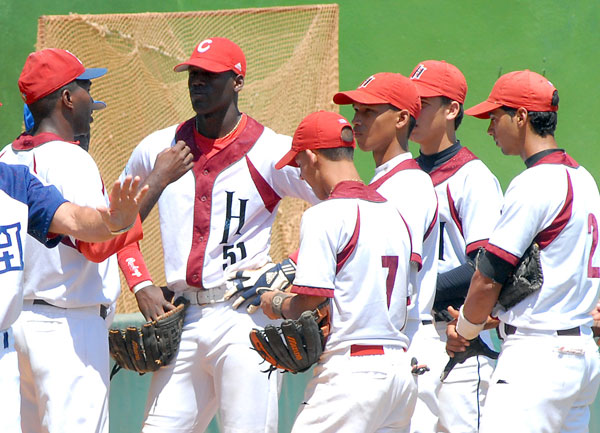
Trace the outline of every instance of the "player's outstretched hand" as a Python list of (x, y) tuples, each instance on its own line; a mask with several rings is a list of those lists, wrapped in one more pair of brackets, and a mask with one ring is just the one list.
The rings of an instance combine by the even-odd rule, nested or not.
[(165, 299), (163, 291), (160, 287), (154, 285), (150, 285), (141, 289), (135, 294), (139, 309), (147, 321), (158, 319), (157, 318), (162, 314), (175, 308), (176, 307)]
[(249, 301), (247, 308), (248, 313), (253, 313), (259, 309), (261, 301), (260, 298), (263, 293), (275, 290), (283, 290), (290, 286), (294, 279), (296, 267), (294, 262), (290, 259), (286, 259), (278, 264), (268, 263), (261, 268), (256, 270), (246, 270), (233, 273), (228, 276), (228, 290), (225, 296), (226, 300), (238, 294), (239, 295), (232, 305), (235, 310), (245, 302)]
[(141, 202), (148, 190), (147, 185), (143, 188), (139, 189), (140, 181), (139, 177), (132, 178), (132, 176), (127, 176), (122, 184), (117, 180), (114, 184), (110, 196), (110, 208), (98, 207), (97, 209), (101, 216), (105, 224), (111, 232), (127, 231), (123, 229), (132, 227), (139, 212)]

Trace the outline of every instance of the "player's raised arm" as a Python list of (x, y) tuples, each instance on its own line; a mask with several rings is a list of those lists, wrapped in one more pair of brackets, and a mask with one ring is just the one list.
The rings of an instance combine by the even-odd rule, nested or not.
[(99, 242), (107, 240), (130, 229), (133, 225), (139, 212), (141, 201), (147, 192), (147, 186), (138, 191), (140, 181), (139, 177), (133, 178), (128, 176), (122, 185), (117, 181), (114, 185), (110, 197), (110, 207), (94, 209), (87, 207), (83, 207), (67, 202), (63, 203), (57, 210), (51, 223), (49, 232), (70, 235), (78, 239), (90, 242)]

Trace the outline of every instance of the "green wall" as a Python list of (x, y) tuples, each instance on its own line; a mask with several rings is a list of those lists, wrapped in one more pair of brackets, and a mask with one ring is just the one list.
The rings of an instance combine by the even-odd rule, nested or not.
[[(597, 0), (505, 0), (501, 1), (459, 0), (431, 0), (420, 2), (394, 0), (340, 0), (340, 90), (354, 89), (363, 79), (376, 72), (391, 71), (408, 75), (419, 61), (427, 59), (444, 59), (457, 65), (466, 76), (469, 86), (466, 107), (471, 106), (486, 98), (494, 82), (501, 73), (528, 68), (546, 75), (559, 90), (561, 100), (557, 136), (558, 144), (564, 147), (595, 176), (600, 175), (600, 154), (594, 147), (600, 134), (600, 123), (586, 117), (600, 111), (599, 85), (600, 57), (597, 53), (600, 42), (600, 8)], [(0, 0), (0, 36), (2, 51), (0, 66), (0, 100), (4, 105), (0, 111), (0, 148), (22, 132), (22, 104), (16, 83), (27, 54), (35, 48), (38, 16), (74, 13), (86, 14), (178, 11), (277, 6), (316, 3), (308, 1), (273, 0), (176, 0), (105, 0), (94, 2), (79, 0)], [(125, 371), (117, 376), (111, 400), (112, 433), (137, 431), (145, 398), (148, 380)], [(459, 131), (459, 138), (484, 160), (506, 188), (511, 178), (524, 168), (518, 157), (503, 157), (486, 133), (488, 122), (466, 117)], [(293, 378), (284, 390), (282, 431), (286, 431), (295, 411), (293, 400), (300, 398), (304, 378)], [(369, 156), (357, 151), (357, 162), (363, 178), (369, 180), (374, 166)], [(600, 406), (597, 402), (589, 431), (600, 431)], [(350, 119), (353, 113), (347, 106), (340, 111)], [(413, 153), (419, 150), (411, 144)]]
[[(499, 74), (513, 70), (528, 68), (544, 74), (558, 87), (561, 98), (557, 141), (594, 174), (600, 172), (600, 153), (592, 149), (600, 133), (600, 122), (586, 121), (587, 115), (600, 111), (599, 87), (597, 77), (600, 65), (597, 49), (600, 44), (600, 8), (597, 0), (505, 0), (496, 2), (431, 0), (422, 2), (382, 0), (340, 0), (340, 89), (345, 90), (353, 89), (365, 78), (375, 72), (392, 71), (408, 74), (419, 61), (426, 59), (444, 59), (457, 65), (466, 76), (469, 86), (466, 107), (471, 106), (486, 98)], [(149, 0), (143, 1), (121, 0), (104, 0), (100, 2), (77, 0), (0, 0), (0, 32), (3, 54), (0, 64), (0, 100), (5, 104), (0, 110), (0, 143), (8, 143), (21, 132), (21, 102), (16, 82), (27, 54), (34, 49), (38, 16), (70, 13), (113, 13), (178, 11), (305, 4), (316, 2), (281, 0), (226, 0), (222, 1), (192, 0)], [(459, 138), (486, 162), (499, 178), (504, 188), (523, 167), (519, 159), (503, 157), (486, 133), (487, 122), (467, 117), (459, 131)], [(358, 152), (357, 160), (363, 179), (368, 180), (374, 167), (370, 157)], [(353, 112), (345, 106), (341, 113), (351, 118)], [(419, 150), (413, 145), (413, 154)]]

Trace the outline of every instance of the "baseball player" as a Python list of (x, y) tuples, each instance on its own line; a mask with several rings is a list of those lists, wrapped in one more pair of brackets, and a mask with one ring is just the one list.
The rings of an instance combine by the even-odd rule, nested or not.
[(435, 292), (437, 273), (437, 248), (439, 240), (439, 232), (437, 218), (437, 197), (430, 177), (420, 169), (408, 149), (408, 139), (421, 109), (421, 102), (415, 86), (408, 78), (396, 73), (378, 73), (366, 79), (356, 90), (338, 93), (332, 98), (336, 104), (352, 104), (355, 112), (352, 122), (358, 146), (364, 151), (372, 152), (376, 167), (370, 186), (396, 206), (406, 220), (410, 229), (412, 244), (410, 279), (411, 304), (406, 325), (394, 317), (395, 313), (404, 314), (405, 305), (390, 309), (394, 322), (410, 340), (409, 353), (434, 371), (418, 377), (418, 400), (411, 423), (411, 432), (434, 432), (437, 425), (438, 412), (436, 390), (445, 361), (439, 354), (445, 347), (433, 325), (432, 309)]
[[(410, 139), (420, 144), (420, 155), (415, 161), (431, 176), (439, 201), (439, 219), (440, 241), (438, 249), (438, 276), (434, 307), (436, 314), (436, 328), (444, 341), (446, 322), (453, 319), (446, 310), (450, 307), (458, 308), (463, 303), (474, 268), (472, 261), (480, 247), (484, 246), (500, 214), (502, 194), (498, 180), (482, 162), (457, 140), (456, 133), (463, 116), (463, 105), (467, 91), (467, 84), (463, 75), (455, 66), (443, 61), (427, 60), (414, 67), (411, 77), (421, 97), (422, 109)], [(477, 356), (457, 365), (439, 388), (439, 426), (437, 431), (460, 432), (478, 432), (481, 411), (493, 368), (490, 360), (483, 356)], [(488, 345), (492, 345), (488, 330), (482, 336)], [(439, 351), (437, 355), (446, 361), (444, 353)]]
[[(151, 171), (157, 154), (182, 140), (190, 147), (193, 158), (193, 168), (163, 190), (158, 200), (166, 279), (169, 289), (190, 300), (176, 361), (154, 373), (150, 387), (143, 432), (203, 432), (218, 411), (223, 432), (277, 432), (279, 375), (264, 376), (256, 366), (262, 359), (249, 349), (248, 334), (253, 327), (261, 327), (268, 322), (262, 311), (252, 315), (232, 308), (233, 299), (225, 300), (227, 272), (260, 268), (269, 263), (270, 232), (281, 197), (289, 195), (313, 202), (317, 201), (311, 189), (299, 178), (299, 169), (291, 167), (276, 171), (274, 165), (290, 148), (290, 138), (277, 134), (237, 109), (238, 94), (243, 88), (247, 62), (241, 48), (228, 39), (215, 37), (199, 42), (187, 61), (174, 67), (176, 72), (187, 71), (190, 97), (196, 116), (180, 124), (155, 132), (144, 139), (133, 152), (124, 172), (146, 178)], [(158, 287), (152, 285), (148, 275), (131, 267), (144, 263), (138, 251), (129, 255), (120, 254), (120, 264), (136, 294), (140, 309), (146, 318), (153, 317), (172, 307)]]
[(21, 432), (20, 401), (20, 386), (17, 356), (14, 347), (14, 339), (12, 325), (21, 312), (23, 300), (23, 287), (24, 267), (30, 265), (25, 256), (24, 247), (29, 243), (27, 233), (48, 248), (55, 247), (62, 239), (52, 234), (63, 234), (91, 242), (110, 239), (112, 230), (119, 231), (135, 220), (139, 207), (138, 203), (146, 190), (141, 191), (137, 198), (135, 192), (140, 179), (132, 183), (128, 179), (123, 190), (118, 182), (113, 190), (110, 210), (100, 208), (103, 218), (93, 209), (80, 207), (66, 201), (54, 186), (45, 186), (23, 166), (12, 166), (0, 162), (0, 205), (3, 210), (0, 214), (0, 284), (2, 288), (0, 295), (0, 372), (0, 388), (6, 397), (0, 407), (0, 432)]
[[(24, 293), (23, 312), (13, 327), (21, 377), (21, 413), (24, 432), (104, 432), (108, 431), (108, 404), (109, 362), (106, 318), (121, 291), (115, 253), (128, 242), (135, 242), (142, 238), (141, 223), (137, 217), (133, 230), (108, 242), (90, 243), (66, 237), (55, 249), (49, 250), (38, 243), (30, 242), (25, 246)], [(25, 165), (44, 182), (56, 186), (65, 198), (75, 203), (94, 207), (106, 204), (105, 189), (97, 167), (90, 155), (73, 142), (75, 136), (88, 134), (94, 102), (90, 95), (91, 80), (104, 74), (106, 69), (86, 69), (77, 57), (65, 50), (47, 49), (29, 54), (19, 79), (19, 88), (34, 118), (34, 126), (31, 132), (22, 134), (0, 155), (0, 160), (8, 163)]]
[[(481, 432), (588, 432), (589, 406), (593, 401), (600, 385), (600, 355), (592, 336), (590, 311), (595, 307), (599, 294), (600, 267), (596, 255), (598, 224), (600, 216), (600, 195), (593, 177), (563, 150), (558, 148), (554, 137), (559, 99), (557, 90), (547, 78), (525, 69), (505, 74), (497, 80), (487, 100), (467, 110), (466, 114), (490, 120), (488, 132), (505, 155), (519, 155), (528, 168), (512, 180), (505, 195), (500, 219), (494, 229), (473, 277), (466, 300), (460, 311), (457, 324), (448, 327), (448, 350), (451, 354), (463, 350), (468, 341), (478, 335), (490, 313), (500, 319), (500, 333), (504, 340), (488, 396), (481, 426)], [(508, 309), (494, 308), (503, 284), (529, 246), (535, 242), (539, 246), (543, 281), (542, 288)]]
[[(301, 122), (294, 136), (291, 150), (277, 163), (276, 167), (299, 166), (303, 177), (323, 202), (307, 210), (302, 217), (300, 246), (292, 294), (268, 290), (261, 298), (261, 307), (270, 318), (298, 318), (303, 311), (313, 309), (329, 298), (331, 311), (331, 333), (305, 393), (305, 398), (293, 427), (292, 432), (408, 432), (416, 397), (416, 382), (410, 371), (409, 356), (405, 354), (409, 341), (392, 320), (391, 307), (396, 308), (394, 315), (403, 325), (406, 320), (411, 247), (409, 230), (395, 206), (388, 204), (380, 194), (363, 184), (353, 163), (354, 138), (350, 124), (341, 115), (321, 110), (308, 116)], [(405, 299), (402, 311), (390, 304), (391, 296)]]

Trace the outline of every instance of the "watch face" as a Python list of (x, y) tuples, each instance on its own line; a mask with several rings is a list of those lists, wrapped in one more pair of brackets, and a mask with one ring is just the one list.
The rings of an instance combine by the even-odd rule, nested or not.
[(277, 295), (272, 298), (272, 302), (274, 306), (281, 306), (281, 305), (283, 301), (283, 297)]

